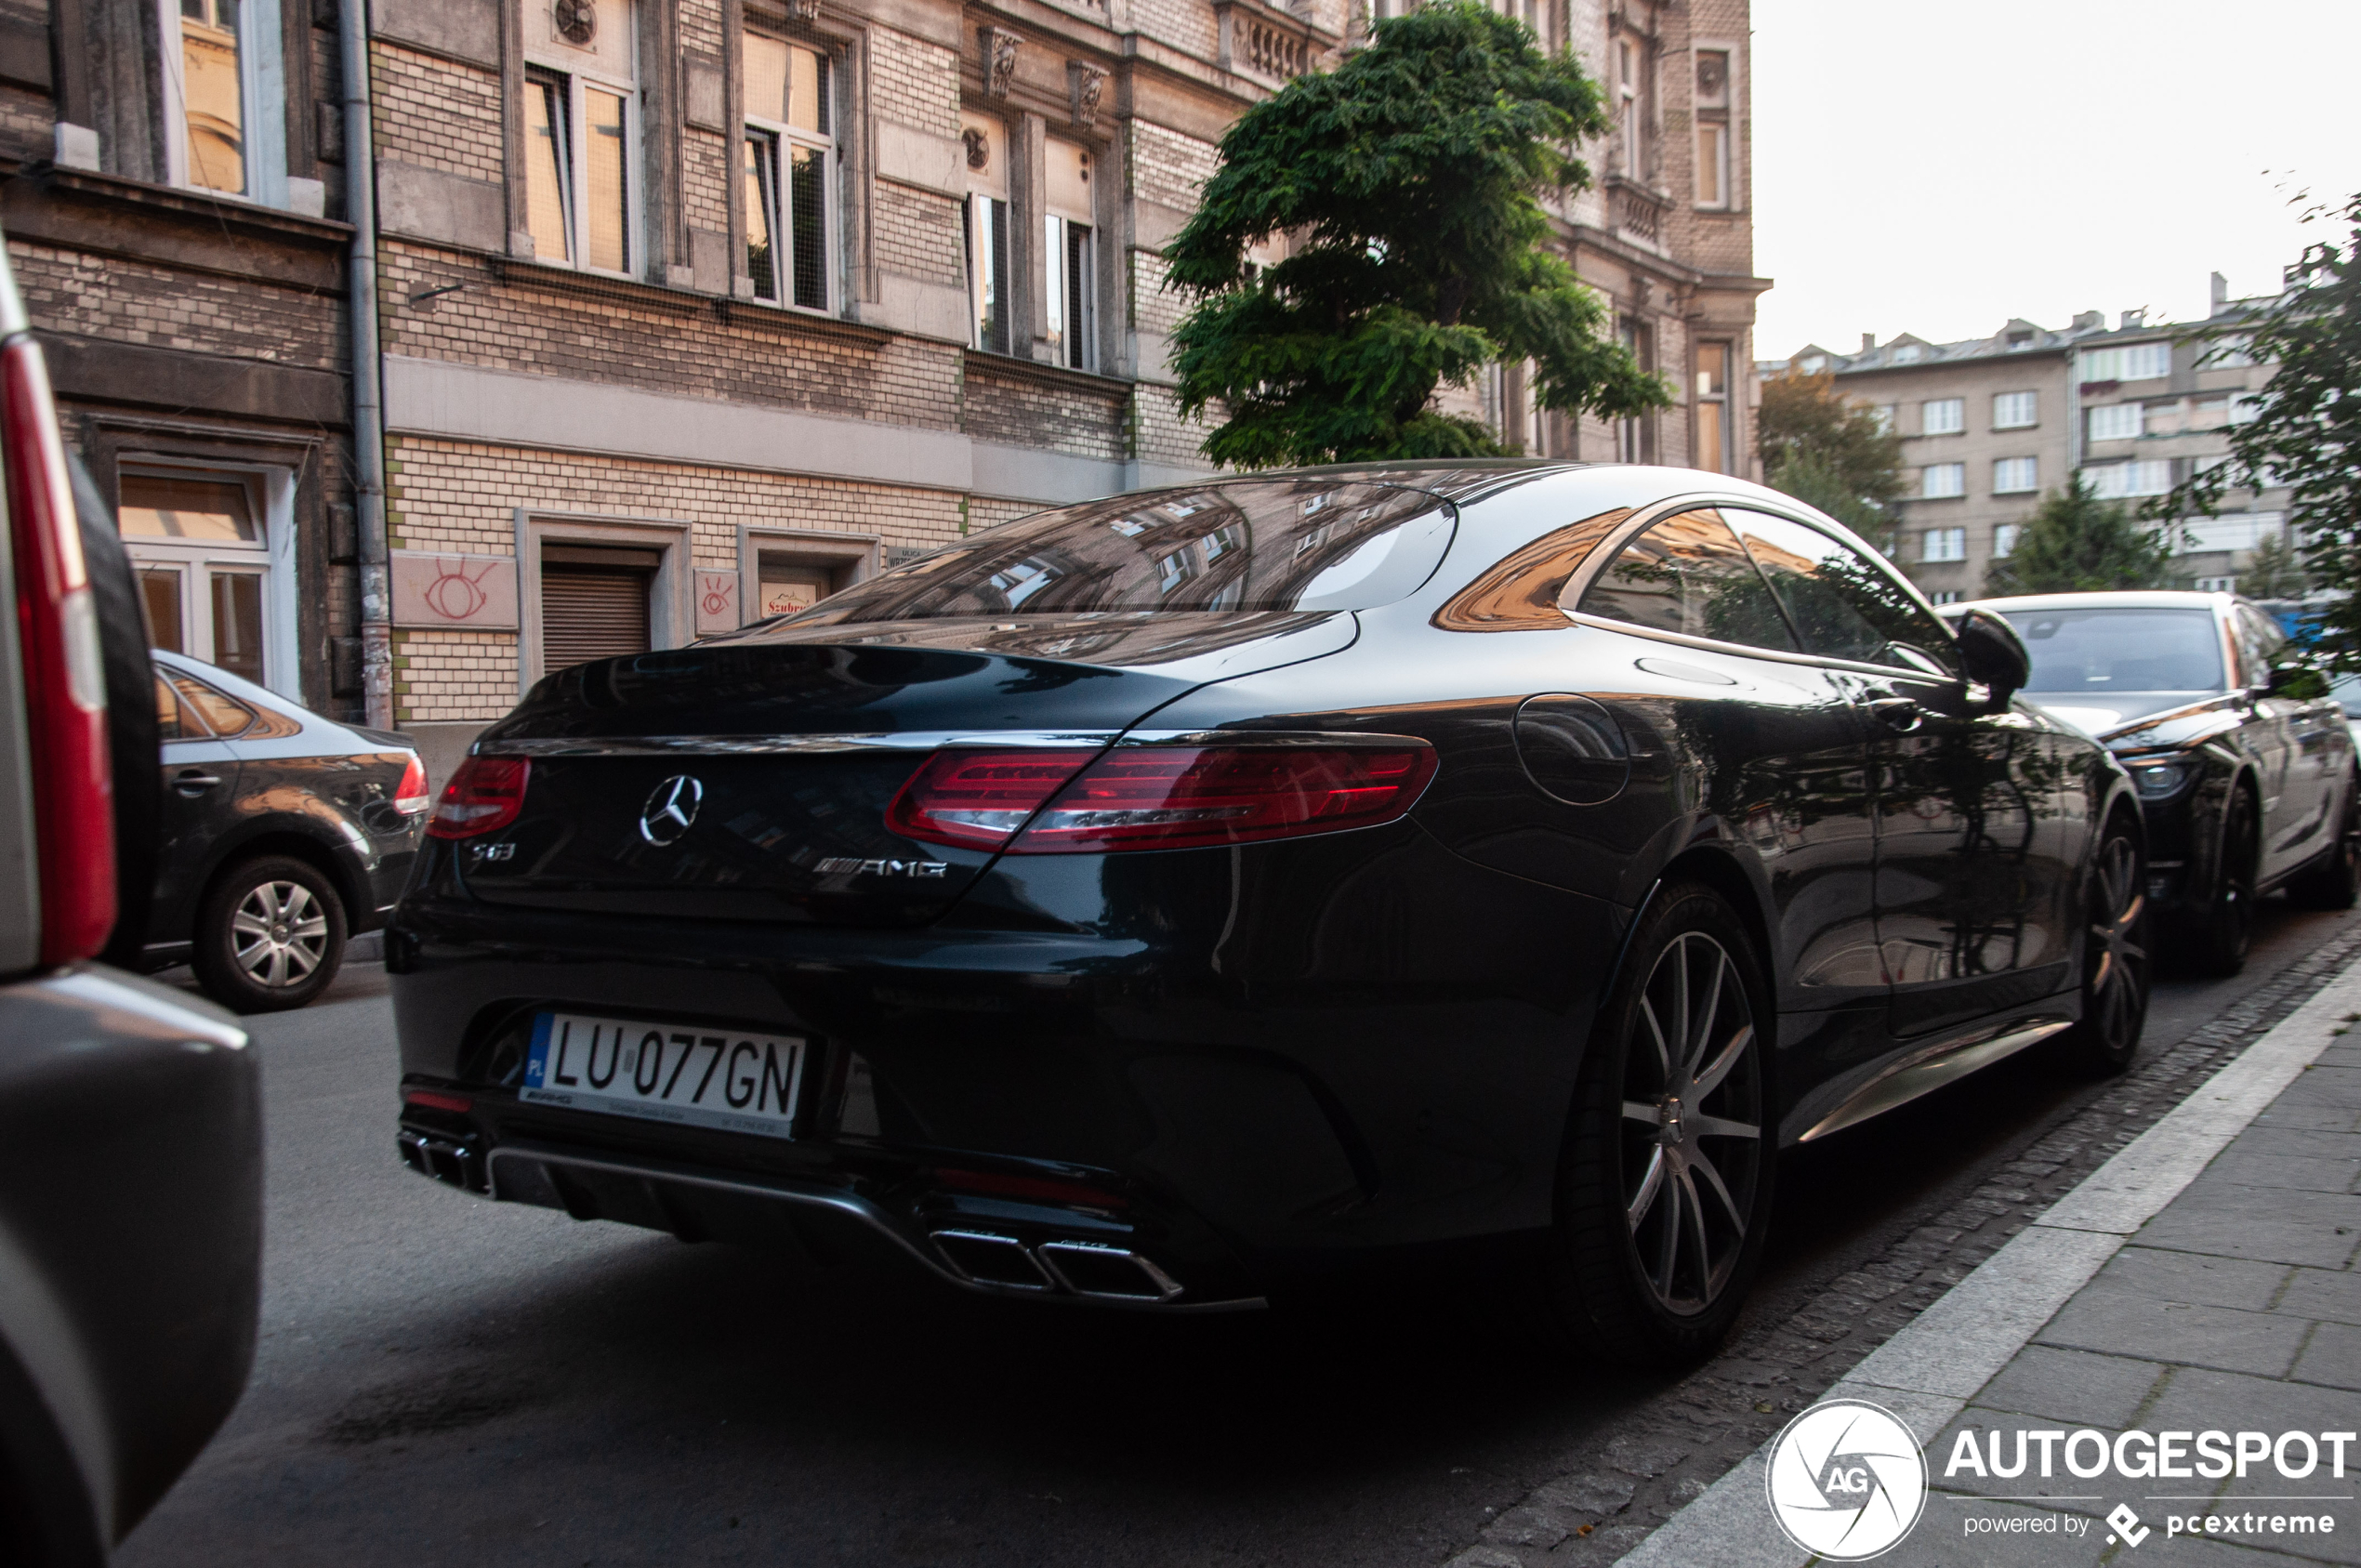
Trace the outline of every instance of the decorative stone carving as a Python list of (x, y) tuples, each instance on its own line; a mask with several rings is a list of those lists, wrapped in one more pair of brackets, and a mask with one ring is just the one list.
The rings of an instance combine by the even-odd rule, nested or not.
[(1068, 68), (1072, 104), (1072, 122), (1075, 127), (1085, 130), (1095, 128), (1107, 80), (1107, 72), (1099, 68), (1076, 62), (1070, 62)]
[(1017, 35), (1004, 29), (985, 28), (980, 30), (983, 50), (984, 89), (987, 96), (1003, 99), (1009, 95), (1013, 83), (1021, 40)]

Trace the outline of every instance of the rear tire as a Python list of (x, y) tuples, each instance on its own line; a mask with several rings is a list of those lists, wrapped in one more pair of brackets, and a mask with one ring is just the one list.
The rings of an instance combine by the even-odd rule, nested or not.
[(1634, 935), (1625, 974), (1596, 1020), (1578, 1082), (1561, 1169), (1555, 1229), (1543, 1261), (1549, 1314), (1563, 1337), (1635, 1365), (1675, 1368), (1713, 1351), (1737, 1316), (1759, 1267), (1770, 1211), (1777, 1129), (1770, 1124), (1769, 1048), (1762, 1029), (1773, 1016), (1760, 962), (1744, 926), (1721, 896), (1701, 884), (1675, 884), (1664, 889)]
[(2081, 989), (2082, 1018), (2062, 1039), (2062, 1057), (2072, 1068), (2093, 1076), (2113, 1076), (2124, 1071), (2133, 1060), (2143, 1027), (2150, 992), (2150, 949), (2145, 863), (2133, 827), (2119, 815), (2110, 821), (2089, 875)]
[(2197, 966), (2209, 974), (2226, 976), (2237, 973), (2243, 967), (2250, 944), (2259, 843), (2257, 814), (2252, 795), (2242, 786), (2234, 785), (2224, 818), (2220, 860), (2212, 897), (2191, 941), (2192, 955)]
[(2351, 909), (2361, 897), (2361, 774), (2348, 774), (2336, 841), (2328, 853), (2288, 884), (2289, 900), (2303, 908), (2334, 911)]
[(242, 1014), (302, 1008), (326, 988), (339, 969), (349, 929), (342, 902), (329, 879), (308, 863), (285, 856), (268, 856), (235, 864), (219, 876), (199, 908), (191, 963), (202, 986), (214, 999)]

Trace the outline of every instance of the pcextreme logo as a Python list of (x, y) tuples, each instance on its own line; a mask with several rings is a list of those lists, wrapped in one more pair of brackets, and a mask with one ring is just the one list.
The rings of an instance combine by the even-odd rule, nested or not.
[(1800, 1548), (1827, 1561), (1856, 1561), (1878, 1556), (1906, 1537), (1922, 1511), (1928, 1490), (1928, 1474), (1919, 1444), (1908, 1428), (1891, 1412), (1863, 1400), (1840, 1399), (1818, 1403), (1797, 1416), (1780, 1432), (1772, 1448), (1766, 1483), (1769, 1509), (1786, 1535)]

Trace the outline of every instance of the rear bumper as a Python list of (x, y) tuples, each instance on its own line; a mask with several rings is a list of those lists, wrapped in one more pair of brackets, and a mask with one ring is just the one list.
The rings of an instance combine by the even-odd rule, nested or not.
[[(1156, 1274), (1091, 1249), (1133, 1251), (1180, 1287), (1146, 1304), (1167, 1308), (1246, 1301), (1370, 1252), (1537, 1230), (1550, 1223), (1557, 1152), (1588, 1021), (1620, 928), (1610, 904), (1470, 866), (1407, 828), (1395, 842), (1414, 899), (1365, 884), (1255, 914), (1250, 866), (1232, 920), (1229, 852), (1184, 850), (1138, 873), (1176, 887), (1200, 852), (1220, 874), (1211, 919), (1107, 920), (1095, 929), (853, 929), (631, 919), (411, 896), (394, 916), (387, 951), (406, 1083), (468, 1096), (468, 1113), (405, 1111), (405, 1159), (480, 1193), (694, 1235), (894, 1255), (962, 1285), (1040, 1296), (1088, 1295), (1081, 1275), (1147, 1288)], [(643, 1122), (519, 1100), (526, 1034), (540, 1009), (800, 1034), (812, 1043), (792, 1140)], [(1031, 875), (1072, 876), (1100, 887), (1101, 868), (1066, 856)], [(1114, 1202), (1037, 1196), (1063, 1184)], [(1312, 883), (1275, 877), (1292, 898)]]

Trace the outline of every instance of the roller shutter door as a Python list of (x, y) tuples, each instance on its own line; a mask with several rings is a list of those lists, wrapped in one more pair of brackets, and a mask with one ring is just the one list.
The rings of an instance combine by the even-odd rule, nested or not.
[(642, 570), (544, 560), (541, 585), (544, 670), (553, 672), (587, 660), (648, 652), (651, 647), (649, 600), (652, 573)]

